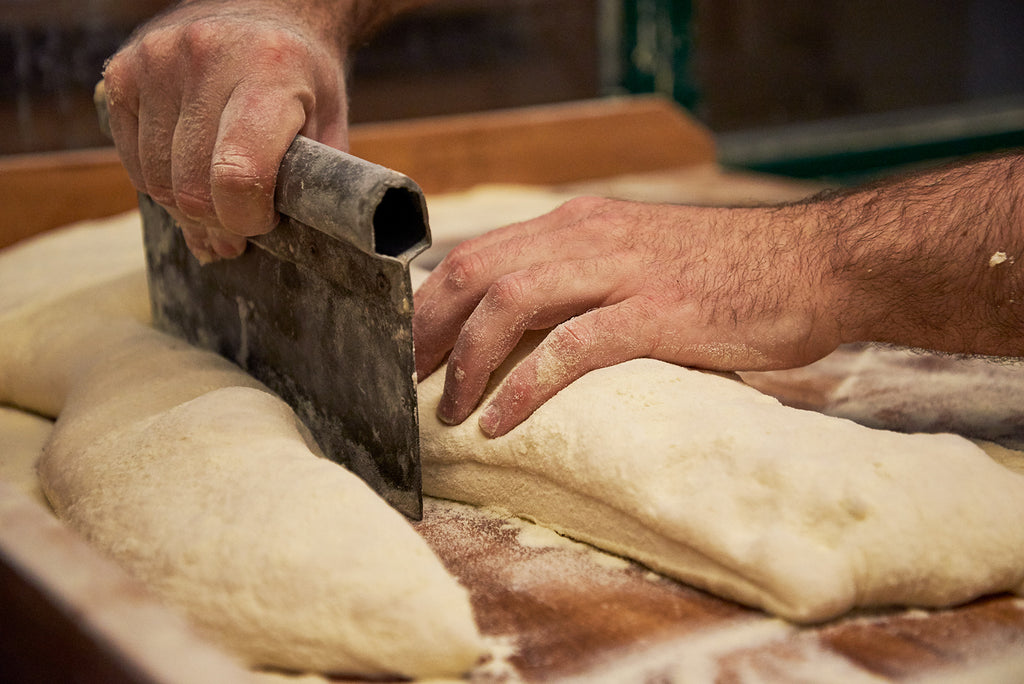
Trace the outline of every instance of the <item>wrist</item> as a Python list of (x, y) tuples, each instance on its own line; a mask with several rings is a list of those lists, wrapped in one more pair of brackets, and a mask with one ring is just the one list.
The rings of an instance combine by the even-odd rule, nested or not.
[(839, 193), (822, 199), (816, 206), (825, 243), (829, 244), (827, 259), (833, 307), (840, 319), (839, 327), (841, 343), (872, 341), (919, 346), (928, 329), (937, 329), (946, 307), (946, 284), (950, 281), (941, 252), (922, 235), (905, 225), (906, 209), (901, 198), (889, 196), (886, 188), (869, 188), (851, 193)]
[[(781, 205), (768, 207), (718, 209), (713, 219), (722, 263), (713, 270), (721, 275), (711, 282), (712, 293), (729, 293), (729, 302), (722, 302), (727, 315), (742, 328), (739, 336), (762, 354), (761, 361), (744, 369), (767, 369), (796, 367), (812, 362), (831, 352), (841, 343), (837, 285), (832, 279), (828, 255), (829, 239), (813, 207), (806, 205)], [(724, 323), (720, 315), (713, 322)]]
[(824, 356), (846, 341), (852, 333), (848, 329), (850, 322), (843, 305), (847, 297), (843, 281), (836, 277), (834, 266), (834, 237), (830, 230), (829, 222), (822, 212), (823, 207), (801, 203), (780, 206), (773, 210), (770, 218), (776, 235), (781, 235), (790, 242), (787, 251), (790, 257), (780, 265), (779, 273), (790, 282), (791, 308), (804, 314), (806, 332), (803, 354), (808, 362)]

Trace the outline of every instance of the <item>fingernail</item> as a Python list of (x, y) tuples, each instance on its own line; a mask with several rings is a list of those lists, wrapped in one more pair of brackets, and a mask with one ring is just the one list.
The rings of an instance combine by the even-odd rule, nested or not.
[(459, 424), (455, 417), (455, 410), (454, 403), (446, 397), (448, 395), (443, 395), (437, 406), (436, 414), (438, 419), (443, 423), (447, 425), (452, 425)]
[(491, 438), (500, 436), (499, 431), (501, 427), (501, 415), (500, 411), (493, 401), (485, 407), (480, 416), (478, 422), (479, 427), (486, 436)]

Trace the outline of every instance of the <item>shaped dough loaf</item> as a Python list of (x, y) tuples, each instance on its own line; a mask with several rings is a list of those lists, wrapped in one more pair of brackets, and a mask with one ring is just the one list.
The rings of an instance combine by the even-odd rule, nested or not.
[(859, 606), (898, 605), (948, 606), (991, 592), (1021, 591), (1024, 574), (1024, 478), (999, 465), (969, 441), (953, 435), (911, 435), (875, 430), (841, 419), (789, 408), (734, 379), (642, 358), (587, 374), (543, 405), (527, 421), (500, 439), (487, 440), (477, 428), (477, 413), (457, 427), (443, 425), (434, 417), (444, 380), (444, 368), (419, 385), (425, 493), (507, 510), (594, 545), (638, 560), (656, 570), (712, 592), (799, 622), (822, 621)]
[[(120, 562), (169, 603), (184, 610), (202, 631), (251, 665), (367, 675), (452, 676), (469, 670), (483, 651), (467, 595), (410, 525), (354, 475), (313, 453), (302, 426), (284, 403), (227, 361), (146, 327), (146, 290), (137, 240), (126, 234), (81, 228), (46, 238), (0, 255), (0, 279), (19, 282), (21, 287), (0, 293), (0, 401), (60, 415), (38, 467), (43, 488), (56, 513), (97, 547)], [(108, 258), (80, 259), (91, 266), (84, 269), (63, 268), (60, 254), (81, 256), (83, 252)], [(59, 286), (63, 270), (78, 273)], [(137, 218), (126, 228), (138, 233)]]

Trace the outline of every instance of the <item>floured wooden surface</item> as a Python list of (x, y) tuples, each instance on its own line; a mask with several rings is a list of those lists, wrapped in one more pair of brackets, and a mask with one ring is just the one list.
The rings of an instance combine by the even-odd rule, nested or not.
[(991, 440), (1015, 449), (1024, 449), (1024, 363), (1020, 359), (968, 358), (911, 350), (868, 346), (850, 359), (850, 369), (843, 381), (836, 387), (823, 410), (829, 414), (847, 417), (873, 427), (910, 432), (953, 432), (980, 439)]
[(428, 500), (425, 518), (416, 527), (448, 566), (470, 589), (481, 629), (498, 648), (498, 657), (477, 669), (472, 681), (701, 682), (848, 682), (925, 681), (945, 677), (974, 682), (1014, 682), (1024, 675), (1024, 600), (1008, 596), (990, 597), (950, 611), (896, 610), (857, 614), (813, 628), (800, 628), (655, 575), (638, 565), (566, 539), (530, 523), (448, 501)]

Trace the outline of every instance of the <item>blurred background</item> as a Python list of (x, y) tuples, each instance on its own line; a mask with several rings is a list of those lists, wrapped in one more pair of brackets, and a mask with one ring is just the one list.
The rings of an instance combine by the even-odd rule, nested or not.
[[(724, 164), (794, 176), (851, 179), (959, 154), (1024, 146), (1024, 2), (1016, 0), (613, 0), (439, 0), (394, 22), (356, 57), (350, 118), (355, 123), (487, 110), (632, 93), (658, 92), (675, 99), (715, 133)], [(160, 0), (0, 0), (0, 154), (12, 155), (108, 145), (98, 132), (90, 95), (105, 60), (138, 24), (170, 4)]]

